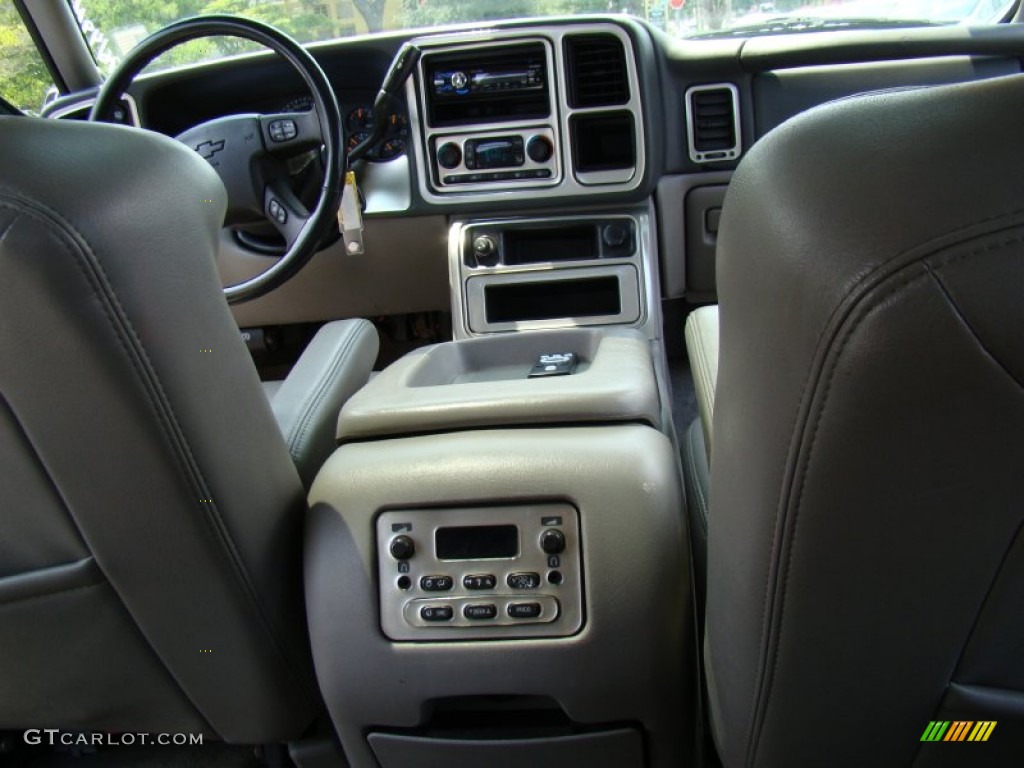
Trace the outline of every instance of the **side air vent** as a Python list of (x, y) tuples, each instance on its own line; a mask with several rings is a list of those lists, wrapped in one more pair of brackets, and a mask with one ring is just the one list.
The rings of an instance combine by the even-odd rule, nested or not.
[(741, 149), (738, 90), (733, 84), (717, 84), (690, 87), (685, 93), (689, 156), (694, 163), (716, 162), (733, 160), (739, 157)]
[(565, 38), (565, 53), (568, 102), (572, 108), (586, 108), (622, 105), (629, 101), (630, 93), (625, 54), (622, 43), (616, 36), (609, 34), (572, 35)]

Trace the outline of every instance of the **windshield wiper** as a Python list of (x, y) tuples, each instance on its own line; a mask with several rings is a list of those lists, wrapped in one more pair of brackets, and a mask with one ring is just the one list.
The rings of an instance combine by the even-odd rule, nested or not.
[(691, 35), (688, 39), (717, 39), (733, 37), (750, 37), (784, 33), (789, 34), (829, 31), (868, 29), (884, 29), (950, 25), (951, 21), (938, 21), (918, 19), (906, 19), (851, 17), (847, 18), (796, 17), (787, 16), (769, 19), (731, 28)]

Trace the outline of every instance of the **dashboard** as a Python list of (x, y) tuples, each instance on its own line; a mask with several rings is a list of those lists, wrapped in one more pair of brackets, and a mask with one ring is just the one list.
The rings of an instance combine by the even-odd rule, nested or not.
[[(518, 320), (486, 321), (486, 307), (470, 306), (470, 277), (487, 277), (484, 287), (515, 271), (537, 281), (560, 270), (617, 268), (619, 284), (637, 281), (636, 293), (602, 298), (602, 317), (631, 317), (639, 329), (652, 321), (651, 304), (659, 299), (715, 300), (714, 255), (718, 217), (733, 168), (760, 138), (792, 116), (830, 100), (888, 88), (924, 87), (1020, 73), (1024, 39), (1018, 24), (972, 29), (960, 27), (834, 32), (746, 39), (692, 40), (674, 38), (627, 16), (572, 16), (343, 39), (310, 46), (334, 86), (343, 111), (349, 149), (363, 140), (378, 117), (371, 111), (377, 88), (401, 44), (412, 41), (423, 53), (404, 90), (404, 106), (389, 116), (386, 139), (357, 170), (365, 207), (367, 257), (356, 266), (334, 246), (326, 249), (291, 283), (272, 295), (233, 310), (240, 323), (251, 325), (437, 310), (466, 318), (464, 333), (475, 335), (467, 318), (476, 317), (476, 328), (511, 328)], [(310, 104), (300, 80), (274, 55), (259, 53), (138, 77), (124, 104), (122, 119), (173, 136), (198, 123), (228, 114), (301, 110)], [(226, 238), (222, 252), (222, 274), (236, 278), (264, 269), (266, 257)], [(602, 233), (623, 218), (639, 232), (629, 256), (602, 257)], [(527, 263), (505, 264), (501, 254), (505, 234), (549, 244)], [(46, 108), (50, 117), (84, 117), (95, 94), (82, 91), (59, 99)], [(498, 253), (494, 264), (463, 236), (482, 225)], [(537, 222), (524, 237), (500, 222), (518, 219)], [(548, 235), (550, 217), (564, 218), (566, 232)], [(583, 243), (571, 234), (582, 226), (589, 232)], [(566, 291), (551, 292), (553, 303)]]

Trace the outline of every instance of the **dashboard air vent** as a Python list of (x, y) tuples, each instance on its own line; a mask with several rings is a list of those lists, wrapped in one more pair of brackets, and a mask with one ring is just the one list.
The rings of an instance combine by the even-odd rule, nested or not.
[(630, 91), (625, 55), (622, 43), (616, 36), (609, 34), (592, 34), (567, 37), (565, 41), (567, 92), (570, 106), (574, 108), (600, 107), (621, 105), (629, 101)]
[(694, 163), (716, 162), (733, 160), (739, 157), (741, 146), (739, 123), (739, 101), (737, 88), (731, 84), (693, 86), (685, 93), (689, 156)]

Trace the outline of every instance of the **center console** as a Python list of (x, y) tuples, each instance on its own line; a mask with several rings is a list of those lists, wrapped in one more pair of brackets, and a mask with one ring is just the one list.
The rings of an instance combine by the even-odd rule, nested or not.
[[(594, 766), (598, 768), (642, 768), (683, 764), (691, 748), (692, 634), (688, 552), (676, 450), (668, 435), (651, 340), (637, 328), (594, 326), (484, 335), (415, 351), (383, 371), (347, 402), (338, 421), (339, 446), (311, 488), (306, 543), (307, 612), (318, 681), (346, 754), (353, 766)], [(503, 230), (500, 247), (516, 251)], [(579, 225), (600, 234), (600, 221)]]

